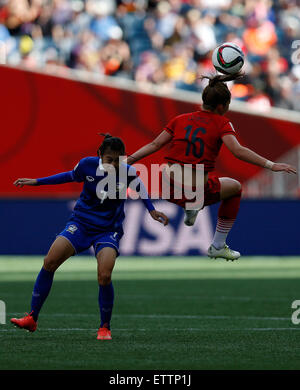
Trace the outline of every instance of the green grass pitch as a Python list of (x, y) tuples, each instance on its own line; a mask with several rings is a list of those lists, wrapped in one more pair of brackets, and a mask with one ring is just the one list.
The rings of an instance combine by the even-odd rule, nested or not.
[(112, 321), (112, 341), (97, 341), (96, 334), (99, 324), (99, 313), (97, 300), (98, 290), (96, 275), (96, 261), (92, 256), (72, 258), (62, 265), (56, 273), (52, 290), (40, 314), (38, 330), (33, 333), (14, 328), (9, 321), (10, 317), (20, 315), (29, 310), (33, 283), (42, 264), (42, 257), (15, 257), (1, 256), (0, 261), (0, 299), (6, 304), (6, 324), (0, 324), (0, 370), (45, 370), (49, 369), (64, 370), (96, 369), (101, 370), (170, 370), (230, 370), (250, 369), (261, 370), (300, 369), (300, 325), (292, 324), (291, 317), (294, 310), (291, 306), (293, 301), (300, 299), (300, 258), (279, 258), (243, 257), (236, 262), (191, 257), (135, 258), (120, 257), (117, 261), (113, 275), (115, 291), (115, 304)]

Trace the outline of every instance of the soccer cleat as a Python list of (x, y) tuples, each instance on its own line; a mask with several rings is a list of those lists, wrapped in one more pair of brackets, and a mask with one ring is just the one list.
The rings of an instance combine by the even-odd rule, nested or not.
[(37, 321), (35, 321), (31, 315), (31, 312), (30, 314), (26, 313), (27, 315), (24, 317), (19, 319), (15, 318), (11, 318), (10, 322), (16, 326), (17, 327), (28, 330), (30, 332), (34, 332), (37, 328)]
[(111, 335), (111, 331), (107, 328), (106, 327), (102, 327), (101, 329), (100, 327), (97, 333), (97, 339), (100, 340), (110, 340), (112, 339)]
[(193, 226), (196, 220), (198, 214), (200, 210), (200, 209), (198, 210), (184, 210), (185, 215), (184, 220), (185, 225), (189, 226)]
[(223, 248), (219, 249), (217, 249), (212, 245), (209, 247), (208, 252), (208, 256), (211, 258), (222, 258), (226, 259), (226, 261), (230, 260), (232, 261), (236, 260), (240, 257), (240, 253), (229, 248), (228, 245), (225, 244)]

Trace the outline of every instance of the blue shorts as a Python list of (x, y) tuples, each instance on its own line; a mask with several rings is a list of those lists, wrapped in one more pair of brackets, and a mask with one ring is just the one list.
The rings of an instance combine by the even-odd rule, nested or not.
[(76, 255), (88, 249), (93, 246), (95, 252), (95, 256), (97, 256), (98, 252), (105, 247), (110, 247), (116, 250), (118, 258), (119, 254), (119, 243), (121, 238), (123, 234), (120, 232), (96, 232), (88, 230), (85, 226), (77, 222), (73, 221), (69, 221), (64, 230), (57, 236), (62, 236), (66, 238), (71, 244), (74, 248)]

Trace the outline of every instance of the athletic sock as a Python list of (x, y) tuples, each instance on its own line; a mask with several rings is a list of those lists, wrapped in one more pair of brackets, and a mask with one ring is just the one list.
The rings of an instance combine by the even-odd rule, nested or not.
[(37, 277), (34, 287), (32, 295), (31, 306), (31, 314), (34, 320), (37, 321), (39, 313), (50, 291), (52, 285), (54, 274), (54, 272), (51, 272), (46, 270), (42, 267)]
[(227, 219), (218, 218), (216, 229), (213, 240), (212, 244), (216, 249), (220, 249), (223, 248), (226, 242), (227, 237), (235, 221), (235, 219), (231, 220)]
[(238, 213), (240, 204), (241, 196), (241, 190), (238, 194), (230, 198), (226, 199), (222, 201), (218, 213), (218, 219), (216, 229), (213, 240), (212, 244), (216, 249), (220, 249), (224, 247), (228, 235), (234, 223)]
[(110, 284), (103, 286), (104, 285), (99, 285), (99, 291), (98, 300), (100, 312), (100, 327), (105, 327), (109, 329), (110, 329), (110, 321), (111, 319), (114, 300), (114, 290), (112, 282), (110, 282)]

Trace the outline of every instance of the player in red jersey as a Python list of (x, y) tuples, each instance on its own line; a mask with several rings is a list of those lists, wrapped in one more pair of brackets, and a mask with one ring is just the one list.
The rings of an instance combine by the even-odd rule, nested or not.
[[(170, 149), (166, 153), (165, 158), (170, 168), (175, 164), (193, 164), (193, 185), (195, 184), (196, 164), (204, 164), (204, 202), (203, 207), (221, 201), (218, 213), (218, 219), (213, 241), (208, 250), (208, 256), (214, 258), (219, 257), (234, 261), (240, 257), (240, 253), (230, 249), (226, 243), (226, 239), (233, 225), (238, 213), (242, 190), (241, 184), (236, 179), (225, 177), (217, 177), (212, 175), (219, 152), (223, 142), (236, 158), (252, 164), (278, 172), (296, 173), (296, 169), (288, 164), (272, 162), (240, 144), (237, 139), (235, 130), (229, 119), (223, 115), (228, 111), (231, 98), (231, 94), (225, 82), (230, 81), (242, 76), (241, 72), (233, 75), (218, 75), (211, 77), (203, 77), (209, 79), (209, 83), (204, 90), (202, 96), (202, 108), (197, 111), (177, 116), (167, 124), (157, 138), (128, 157), (127, 161), (129, 165), (157, 151), (170, 142)], [(176, 200), (172, 196), (168, 200), (185, 208), (185, 224), (189, 226), (193, 225), (200, 210), (187, 210), (185, 206), (187, 201), (185, 197)]]

